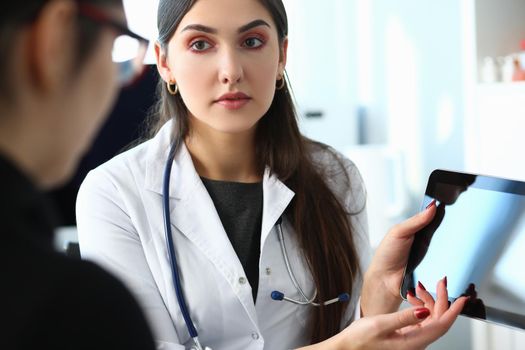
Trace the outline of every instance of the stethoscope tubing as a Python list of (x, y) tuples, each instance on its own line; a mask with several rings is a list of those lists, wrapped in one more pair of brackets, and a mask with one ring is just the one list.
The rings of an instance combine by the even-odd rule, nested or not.
[[(282, 230), (282, 217), (279, 217), (277, 223), (278, 237), (280, 244), (281, 250), (289, 276), (292, 282), (292, 283), (299, 292), (304, 299), (305, 304), (311, 304), (315, 299), (317, 294), (317, 290), (314, 294), (312, 298), (308, 298), (298, 283), (296, 279), (292, 269), (289, 261), (286, 247), (284, 237)], [(285, 300), (289, 300), (286, 297)]]
[(170, 212), (170, 206), (169, 202), (170, 198), (169, 191), (171, 170), (176, 151), (177, 151), (177, 144), (175, 141), (169, 151), (168, 159), (165, 166), (163, 184), (163, 212), (165, 233), (168, 251), (168, 256), (171, 267), (173, 284), (180, 309), (190, 335), (194, 340), (198, 338), (198, 333), (191, 318), (182, 288), (178, 266), (177, 258), (175, 253), (171, 227)]
[(282, 229), (282, 217), (279, 218), (276, 224), (278, 234), (278, 238), (281, 248), (282, 255), (288, 272), (289, 277), (292, 283), (302, 296), (303, 300), (296, 300), (285, 296), (282, 292), (276, 291), (272, 292), (271, 295), (272, 299), (277, 301), (281, 300), (285, 300), (292, 303), (299, 305), (325, 306), (341, 301), (349, 301), (349, 293), (341, 293), (338, 297), (319, 303), (314, 302), (317, 296), (317, 290), (316, 288), (312, 296), (313, 297), (308, 298), (305, 293), (302, 289), (297, 281), (289, 260), (284, 237)]

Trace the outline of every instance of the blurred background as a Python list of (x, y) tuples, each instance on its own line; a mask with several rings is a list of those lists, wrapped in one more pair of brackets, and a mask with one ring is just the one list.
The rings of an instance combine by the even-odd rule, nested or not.
[[(437, 168), (478, 173), (525, 180), (525, 81), (525, 0), (284, 0), (289, 16), (289, 58), (287, 70), (301, 117), (300, 124), (305, 135), (333, 146), (358, 164), (367, 187), (371, 243), (375, 247), (392, 225), (419, 211), (428, 175)], [(121, 151), (141, 134), (144, 119), (153, 101), (157, 75), (155, 67), (150, 65), (139, 83), (122, 91), (115, 108), (92, 148), (82, 162), (76, 176), (69, 184), (51, 193), (61, 209), (64, 227), (58, 231), (57, 245), (62, 248), (75, 239), (74, 204), (78, 187), (88, 171)], [(461, 317), (450, 332), (430, 349), (525, 349), (525, 333)], [(130, 28), (154, 41), (156, 37), (156, 1), (124, 0)], [(154, 64), (152, 51), (147, 63)]]

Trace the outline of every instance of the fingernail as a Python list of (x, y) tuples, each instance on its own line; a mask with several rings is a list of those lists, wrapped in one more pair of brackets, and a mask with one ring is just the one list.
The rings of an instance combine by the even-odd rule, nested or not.
[(420, 281), (418, 281), (418, 287), (423, 290), (426, 291), (426, 289)]
[(411, 290), (407, 290), (407, 295), (409, 295), (411, 297), (415, 297), (415, 293)]
[(446, 276), (443, 278), (445, 287), (447, 287), (447, 276)]
[(436, 199), (433, 199), (426, 207), (426, 209), (428, 209), (436, 203)]
[(426, 308), (417, 308), (414, 312), (415, 317), (421, 320), (427, 318), (430, 314), (430, 310)]

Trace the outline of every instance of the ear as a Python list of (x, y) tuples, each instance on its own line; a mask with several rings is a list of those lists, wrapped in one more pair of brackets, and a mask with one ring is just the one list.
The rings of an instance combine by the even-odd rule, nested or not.
[(280, 55), (278, 71), (278, 76), (283, 76), (286, 65), (287, 59), (288, 42), (288, 39), (289, 38), (285, 37), (282, 43), (282, 45), (280, 49)]
[(166, 82), (172, 82), (174, 81), (172, 73), (167, 61), (167, 57), (166, 50), (164, 50), (161, 46), (161, 44), (157, 41), (155, 44), (155, 48), (156, 64), (158, 72), (162, 79)]
[(54, 89), (67, 80), (72, 71), (74, 55), (74, 49), (76, 45), (74, 41), (74, 34), (77, 10), (73, 1), (61, 0), (47, 2), (43, 8), (30, 30), (27, 51), (29, 54), (29, 62), (30, 76), (32, 80), (32, 85), (45, 91)]

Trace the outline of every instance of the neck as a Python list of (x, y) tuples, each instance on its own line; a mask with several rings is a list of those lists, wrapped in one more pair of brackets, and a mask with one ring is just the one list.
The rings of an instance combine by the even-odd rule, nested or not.
[(8, 114), (10, 115), (2, 115), (0, 123), (0, 152), (9, 159), (38, 187), (44, 189), (49, 188), (55, 184), (51, 180), (54, 175), (52, 166), (57, 156), (49, 153), (45, 143), (50, 143), (49, 131), (31, 124), (31, 118), (24, 117), (24, 115)]
[(203, 130), (192, 127), (191, 136), (187, 137), (185, 141), (187, 147), (191, 155), (196, 170), (199, 175), (206, 178), (215, 180), (241, 182), (249, 183), (261, 181), (262, 177), (262, 169), (258, 169), (255, 157), (255, 128), (246, 132), (240, 133), (226, 133), (208, 129)]
[(11, 161), (25, 174), (34, 182), (38, 182), (38, 180), (35, 176), (36, 170), (33, 161), (26, 155), (31, 154), (24, 144), (20, 144), (18, 140), (22, 140), (25, 138), (16, 130), (4, 126), (5, 122), (0, 125), (0, 153), (6, 157)]

